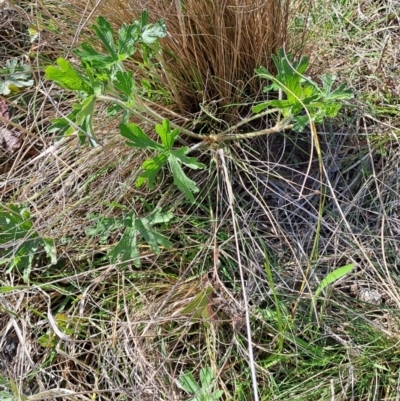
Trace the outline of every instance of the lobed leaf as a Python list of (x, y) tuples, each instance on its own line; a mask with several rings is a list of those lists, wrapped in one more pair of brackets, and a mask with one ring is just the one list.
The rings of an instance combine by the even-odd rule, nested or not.
[(35, 230), (30, 214), (29, 209), (23, 205), (8, 204), (0, 206), (0, 245), (3, 250), (2, 259), (0, 259), (0, 264), (8, 264), (7, 273), (16, 268), (23, 270), (23, 281), (28, 282), (30, 273), (33, 263), (34, 258), (36, 255), (40, 246), (44, 248), (46, 254), (50, 259), (52, 264), (56, 263), (56, 249), (53, 240), (48, 238), (42, 238)]
[(174, 150), (171, 151), (171, 155), (177, 159), (183, 164), (192, 169), (204, 169), (206, 166), (202, 163), (198, 162), (196, 158), (194, 157), (189, 157), (185, 155), (187, 154), (189, 149), (186, 147), (181, 147), (181, 148)]
[[(277, 55), (273, 55), (272, 58), (277, 70), (276, 78), (269, 73), (266, 68), (262, 67), (256, 69), (256, 73), (262, 78), (272, 81), (272, 84), (264, 88), (264, 91), (276, 90), (280, 89), (287, 96), (284, 100), (276, 99), (261, 103), (252, 108), (254, 113), (258, 113), (270, 106), (280, 109), (285, 117), (293, 116), (294, 130), (302, 132), (311, 120), (321, 124), (325, 117), (332, 117), (336, 116), (341, 106), (340, 100), (350, 99), (353, 95), (344, 83), (331, 92), (336, 77), (328, 74), (321, 77), (322, 85), (322, 90), (312, 81), (304, 76), (309, 66), (309, 61), (304, 55), (299, 61), (293, 60), (280, 49)], [(309, 115), (302, 115), (305, 108)]]
[(93, 92), (91, 88), (84, 80), (81, 76), (71, 65), (68, 61), (62, 58), (60, 58), (56, 61), (59, 67), (51, 66), (46, 67), (45, 72), (45, 78), (54, 81), (58, 85), (64, 88), (72, 90), (83, 91), (87, 93), (92, 94)]
[(211, 386), (212, 386), (215, 380), (213, 373), (210, 367), (205, 367), (200, 370), (200, 381), (202, 385), (202, 389), (204, 393), (205, 391), (209, 392), (211, 390)]
[(76, 118), (76, 123), (80, 126), (81, 130), (78, 131), (78, 134), (81, 144), (84, 144), (87, 138), (89, 141), (90, 146), (95, 147), (99, 145), (99, 141), (95, 137), (93, 126), (93, 118), (94, 108), (96, 100), (96, 96), (92, 95), (85, 99), (79, 104), (75, 105), (77, 111)]
[[(116, 61), (112, 56), (100, 53), (91, 46), (83, 42), (80, 49), (75, 49), (74, 52), (80, 59), (84, 64), (89, 63), (98, 69), (98, 74), (101, 69), (107, 69), (111, 67)], [(102, 75), (105, 76), (104, 72)]]
[(82, 101), (80, 105), (79, 110), (76, 114), (76, 122), (77, 124), (81, 125), (85, 119), (89, 116), (93, 115), (96, 98), (93, 94)]
[(264, 102), (252, 107), (252, 112), (257, 114), (264, 110), (270, 106), (269, 102)]
[(175, 156), (172, 152), (168, 159), (171, 171), (173, 176), (174, 182), (178, 189), (184, 192), (186, 199), (190, 201), (190, 202), (194, 202), (194, 198), (193, 194), (199, 192), (199, 189), (195, 183), (195, 182), (185, 175), (180, 163), (180, 159)]
[(160, 245), (169, 250), (172, 246), (172, 243), (163, 235), (159, 233), (154, 230), (147, 224), (145, 224), (146, 220), (145, 219), (141, 219), (136, 221), (136, 229), (142, 236), (150, 246), (150, 249), (157, 254), (161, 253), (158, 245)]
[(124, 263), (132, 260), (136, 267), (140, 267), (140, 252), (138, 248), (138, 235), (141, 235), (146, 242), (150, 245), (150, 249), (156, 253), (160, 253), (159, 245), (167, 249), (172, 248), (172, 243), (163, 235), (157, 232), (152, 226), (162, 222), (167, 222), (174, 216), (170, 213), (164, 213), (157, 209), (148, 216), (140, 219), (136, 218), (133, 212), (129, 212), (123, 219), (109, 219), (101, 218), (98, 222), (96, 226), (86, 230), (86, 235), (100, 235), (104, 242), (112, 231), (125, 227), (124, 233), (116, 246), (109, 252), (108, 257), (113, 264), (119, 260)]
[(124, 232), (121, 239), (115, 247), (109, 252), (108, 256), (112, 263), (116, 263), (120, 259), (122, 263), (132, 261), (136, 267), (140, 267), (140, 254), (137, 245), (137, 235), (135, 227), (127, 227)]
[(93, 29), (96, 34), (102, 42), (104, 46), (110, 55), (113, 61), (118, 61), (118, 55), (116, 51), (116, 48), (114, 40), (114, 32), (110, 24), (104, 17), (100, 16), (96, 19), (97, 25), (93, 25)]
[(123, 23), (119, 31), (118, 48), (118, 55), (120, 60), (124, 60), (134, 54), (135, 50), (134, 44), (139, 41), (140, 36), (139, 34), (137, 25), (133, 24), (130, 25)]
[(164, 147), (160, 144), (156, 142), (149, 138), (137, 124), (132, 123), (126, 124), (123, 123), (119, 125), (121, 135), (128, 139), (127, 145), (130, 146), (139, 148), (143, 149), (164, 150)]
[(160, 137), (163, 144), (166, 150), (170, 151), (175, 141), (179, 135), (179, 130), (175, 129), (171, 132), (170, 128), (170, 124), (169, 120), (165, 119), (164, 119), (162, 123), (163, 124), (157, 124), (155, 128), (157, 133)]
[(13, 58), (6, 61), (6, 67), (0, 71), (0, 75), (4, 75), (5, 78), (4, 81), (0, 79), (0, 95), (8, 96), (7, 95), (18, 92), (23, 88), (32, 86), (35, 80), (31, 79), (30, 66), (28, 65), (24, 65), (22, 61), (20, 63), (17, 58)]
[(195, 380), (193, 376), (193, 375), (189, 372), (184, 374), (179, 378), (179, 383), (180, 387), (190, 394), (195, 394), (201, 392), (201, 388)]
[(47, 257), (49, 257), (52, 264), (56, 264), (57, 262), (57, 254), (55, 244), (53, 239), (49, 238), (42, 238), (42, 244), (46, 253)]
[(150, 226), (157, 224), (166, 223), (170, 221), (173, 217), (174, 216), (172, 213), (168, 212), (161, 212), (161, 210), (160, 209), (156, 209), (149, 215), (144, 219), (146, 225), (152, 225)]
[(145, 182), (149, 181), (148, 182), (149, 189), (154, 189), (154, 185), (155, 179), (160, 169), (164, 166), (168, 159), (168, 157), (164, 152), (150, 159), (147, 160), (143, 163), (142, 168), (145, 171), (141, 175), (136, 182), (136, 186), (138, 187), (142, 186)]
[[(211, 301), (211, 296), (213, 292), (213, 288), (210, 286), (208, 286), (200, 292), (182, 311), (183, 314), (192, 314), (192, 320), (201, 319), (199, 318), (204, 317), (205, 311), (206, 313)], [(203, 382), (203, 380), (200, 381)]]
[(115, 88), (119, 90), (123, 93), (129, 98), (132, 96), (135, 88), (135, 84), (133, 76), (133, 73), (130, 71), (127, 72), (119, 71), (116, 74), (114, 84)]
[(142, 34), (141, 36), (144, 43), (149, 45), (155, 43), (158, 39), (163, 38), (167, 36), (166, 25), (163, 19), (160, 19), (154, 24), (145, 25), (142, 30)]
[(71, 122), (72, 124), (76, 122), (76, 115), (80, 111), (76, 109), (71, 112), (66, 118), (62, 118), (56, 119), (51, 120), (51, 125), (48, 130), (49, 133), (59, 131), (60, 136), (67, 136), (72, 134), (75, 130), (73, 126), (71, 126)]

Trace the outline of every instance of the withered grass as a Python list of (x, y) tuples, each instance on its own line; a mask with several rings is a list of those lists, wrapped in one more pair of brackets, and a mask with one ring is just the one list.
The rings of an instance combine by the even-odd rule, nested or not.
[[(45, 0), (36, 6), (23, 1), (13, 5), (26, 25), (41, 23), (42, 35), (31, 49), (36, 85), (25, 103), (19, 100), (14, 121), (26, 135), (20, 152), (1, 163), (1, 201), (28, 204), (38, 233), (56, 239), (59, 263), (52, 267), (44, 257), (38, 257), (28, 284), (21, 280), (22, 273), (1, 267), (0, 352), (0, 374), (9, 382), (13, 379), (21, 393), (56, 399), (111, 400), (181, 400), (189, 397), (176, 383), (184, 371), (191, 371), (199, 382), (200, 368), (211, 367), (215, 376), (215, 389), (224, 390), (223, 399), (253, 400), (249, 362), (255, 366), (261, 399), (332, 400), (395, 400), (398, 394), (398, 340), (399, 192), (397, 174), (399, 119), (398, 109), (399, 18), (395, 0), (384, 5), (353, 1), (344, 3), (246, 0), (199, 1), (110, 1), (88, 2)], [(118, 134), (118, 120), (105, 117), (105, 108), (99, 108), (95, 126), (103, 145), (95, 150), (79, 146), (73, 135), (57, 151), (29, 165), (31, 159), (53, 145), (56, 137), (47, 131), (51, 119), (69, 112), (74, 100), (42, 80), (43, 66), (61, 56), (70, 57), (72, 47), (83, 41), (94, 41), (90, 28), (99, 14), (108, 18), (116, 30), (122, 23), (137, 18), (145, 7), (153, 21), (164, 17), (170, 34), (162, 42), (159, 69), (150, 76), (138, 57), (130, 63), (138, 82), (144, 78), (166, 91), (165, 99), (160, 99), (159, 112), (184, 124), (200, 119), (218, 129), (217, 121), (233, 125), (248, 115), (251, 105), (263, 96), (262, 83), (254, 77), (254, 69), (262, 65), (271, 69), (271, 56), (280, 46), (295, 55), (305, 54), (311, 58), (313, 79), (323, 72), (336, 73), (353, 87), (357, 97), (334, 122), (318, 127), (327, 175), (321, 182), (311, 150), (310, 134), (289, 133), (236, 144), (222, 150), (229, 181), (216, 154), (208, 151), (200, 157), (212, 167), (193, 176), (201, 189), (197, 206), (187, 206), (177, 192), (169, 192), (163, 203), (165, 210), (172, 209), (178, 218), (169, 226), (159, 229), (174, 242), (174, 248), (157, 256), (141, 244), (142, 268), (109, 264), (105, 256), (122, 234), (116, 232), (105, 241), (85, 234), (92, 216), (123, 217), (122, 205), (142, 217), (161, 200), (172, 183), (166, 173), (155, 192), (135, 187), (134, 183), (146, 154), (132, 151)], [(313, 291), (329, 272), (347, 263), (355, 263), (355, 270), (327, 291), (316, 306), (312, 302)], [(195, 319), (186, 309), (201, 293), (208, 293), (207, 316)], [(250, 314), (254, 359), (249, 357), (245, 315)], [(53, 321), (73, 341), (64, 341), (55, 334)], [(229, 184), (234, 192), (234, 220), (230, 213)], [(318, 212), (321, 188), (325, 195), (322, 216)], [(291, 316), (293, 303), (299, 301), (295, 315)], [(317, 255), (310, 252), (317, 240)], [(215, 117), (207, 121), (204, 110)], [(147, 123), (142, 127), (149, 133), (152, 129)], [(306, 280), (305, 292), (298, 291)]]

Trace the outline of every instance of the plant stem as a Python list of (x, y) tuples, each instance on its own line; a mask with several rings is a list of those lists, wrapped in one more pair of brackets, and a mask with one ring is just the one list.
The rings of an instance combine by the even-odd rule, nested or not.
[(269, 109), (261, 113), (257, 114), (245, 119), (233, 126), (219, 133), (218, 135), (225, 135), (235, 130), (241, 126), (250, 122), (257, 119), (265, 116), (279, 111), (280, 110), (276, 108), (274, 109)]
[[(136, 110), (117, 98), (107, 95), (99, 95), (97, 98), (100, 100), (114, 103), (122, 107), (141, 119), (154, 125), (154, 122)], [(135, 101), (143, 111), (152, 117), (160, 122), (164, 121), (164, 118), (146, 105), (140, 98), (135, 98)], [(178, 125), (170, 121), (170, 125), (171, 127), (179, 129), (179, 131), (190, 137), (202, 140), (206, 139), (208, 135), (203, 135), (197, 134)]]
[(260, 136), (276, 133), (281, 131), (288, 130), (293, 128), (293, 124), (289, 124), (290, 120), (291, 120), (291, 116), (274, 125), (274, 127), (252, 132), (235, 134), (218, 134), (213, 136), (213, 142), (225, 142), (235, 140), (239, 140), (253, 138)]
[[(170, 121), (170, 126), (177, 129), (182, 133), (193, 138), (202, 140), (211, 139), (211, 142), (225, 142), (235, 140), (247, 139), (270, 134), (294, 128), (293, 125), (289, 123), (292, 117), (290, 116), (279, 122), (273, 127), (258, 131), (235, 134), (229, 134), (234, 130), (243, 125), (251, 121), (279, 111), (278, 109), (270, 109), (262, 113), (252, 116), (229, 128), (215, 135), (205, 135), (197, 134), (178, 125)], [(115, 103), (145, 121), (153, 124), (154, 122), (142, 114), (119, 99), (108, 95), (100, 95), (96, 98), (100, 100)], [(165, 119), (149, 107), (139, 98), (135, 98), (136, 102), (143, 111), (160, 122), (161, 122)]]

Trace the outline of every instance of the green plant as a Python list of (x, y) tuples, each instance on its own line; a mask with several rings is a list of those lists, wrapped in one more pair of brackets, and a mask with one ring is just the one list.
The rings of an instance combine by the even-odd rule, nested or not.
[(345, 82), (335, 89), (331, 89), (337, 77), (329, 74), (321, 76), (322, 88), (309, 78), (304, 75), (308, 69), (309, 65), (308, 59), (304, 56), (298, 61), (294, 61), (280, 49), (277, 55), (271, 55), (277, 70), (277, 75), (275, 76), (267, 71), (263, 66), (255, 71), (259, 77), (273, 82), (264, 88), (264, 92), (277, 91), (281, 91), (286, 95), (286, 99), (276, 99), (263, 102), (253, 107), (253, 112), (258, 113), (269, 107), (275, 107), (279, 109), (285, 120), (286, 124), (293, 122), (293, 129), (297, 131), (302, 131), (309, 122), (313, 121), (321, 124), (326, 117), (335, 117), (342, 106), (342, 101), (353, 97), (352, 91), (346, 87)]
[(328, 274), (321, 282), (317, 288), (314, 295), (314, 302), (317, 302), (316, 301), (323, 290), (329, 285), (333, 283), (346, 275), (351, 271), (352, 271), (354, 267), (354, 263), (351, 263), (338, 268)]
[(7, 378), (1, 375), (0, 376), (0, 399), (3, 401), (26, 401), (28, 397), (22, 394), (21, 394), (15, 382), (12, 378)]
[[(188, 200), (194, 201), (193, 193), (198, 192), (196, 184), (186, 176), (181, 166), (182, 164), (193, 169), (202, 169), (204, 165), (186, 156), (189, 150), (186, 146), (176, 149), (171, 149), (180, 133), (178, 129), (171, 130), (169, 121), (163, 119), (145, 105), (141, 100), (139, 94), (140, 90), (135, 82), (131, 71), (126, 71), (122, 62), (130, 57), (137, 51), (141, 51), (143, 59), (148, 60), (151, 52), (155, 51), (157, 39), (164, 37), (166, 33), (166, 28), (164, 23), (161, 19), (154, 24), (148, 24), (148, 12), (143, 12), (140, 21), (134, 21), (131, 25), (123, 24), (119, 31), (117, 43), (114, 39), (114, 33), (110, 24), (104, 18), (99, 17), (93, 29), (109, 54), (102, 54), (89, 45), (84, 43), (76, 52), (81, 62), (82, 73), (73, 67), (70, 62), (62, 58), (57, 60), (58, 67), (50, 66), (46, 68), (46, 78), (53, 80), (62, 87), (76, 92), (80, 101), (73, 106), (74, 110), (65, 118), (54, 120), (51, 131), (60, 131), (60, 135), (69, 135), (78, 130), (81, 144), (87, 137), (91, 145), (96, 146), (99, 142), (94, 133), (93, 126), (93, 117), (96, 101), (100, 100), (113, 103), (112, 112), (123, 110), (123, 121), (120, 126), (121, 134), (129, 140), (128, 145), (143, 149), (149, 149), (157, 151), (157, 155), (145, 161), (142, 165), (144, 172), (137, 182), (138, 187), (148, 181), (149, 187), (153, 189), (155, 177), (164, 164), (168, 164), (176, 185), (184, 192)], [(147, 119), (142, 113), (143, 111), (160, 121), (161, 125), (156, 125), (156, 131), (161, 139), (161, 144), (154, 141), (147, 137), (137, 124), (128, 123), (129, 117), (133, 115), (138, 116), (143, 120)]]
[(53, 239), (41, 237), (34, 228), (29, 209), (25, 205), (4, 204), (0, 204), (0, 245), (3, 250), (0, 260), (0, 265), (7, 265), (9, 272), (15, 268), (24, 270), (23, 279), (28, 281), (34, 258), (41, 246), (50, 259), (52, 264), (56, 263), (56, 250)]
[(6, 67), (0, 71), (5, 78), (3, 79), (0, 78), (0, 95), (7, 96), (14, 92), (19, 92), (23, 88), (32, 86), (34, 83), (33, 79), (31, 79), (30, 66), (24, 64), (16, 58), (6, 60)]
[(146, 134), (135, 124), (121, 124), (120, 128), (122, 136), (128, 139), (127, 145), (142, 149), (151, 149), (158, 152), (155, 156), (145, 161), (142, 166), (143, 172), (136, 182), (139, 187), (148, 180), (149, 189), (153, 189), (156, 175), (167, 162), (174, 179), (174, 183), (185, 195), (188, 200), (194, 202), (193, 193), (200, 191), (195, 183), (185, 175), (181, 165), (185, 165), (190, 168), (195, 169), (201, 169), (206, 166), (196, 161), (195, 157), (187, 157), (188, 147), (184, 147), (174, 150), (173, 146), (179, 134), (179, 129), (170, 130), (170, 121), (165, 120), (160, 124), (156, 124), (156, 131), (161, 140), (161, 144), (154, 141), (146, 136)]
[(123, 234), (117, 245), (108, 253), (108, 257), (113, 264), (121, 257), (121, 262), (133, 261), (135, 267), (140, 267), (140, 255), (138, 241), (138, 236), (141, 235), (144, 240), (149, 244), (151, 250), (157, 254), (160, 254), (160, 246), (168, 250), (172, 245), (170, 241), (163, 235), (154, 230), (153, 226), (162, 223), (166, 223), (172, 219), (172, 213), (164, 213), (157, 209), (146, 217), (140, 218), (136, 218), (133, 212), (128, 212), (123, 219), (108, 218), (92, 216), (93, 218), (98, 219), (96, 227), (91, 227), (86, 230), (86, 234), (90, 236), (100, 235), (103, 242), (116, 230), (123, 230)]
[(178, 385), (189, 394), (195, 396), (187, 401), (215, 401), (222, 397), (224, 391), (220, 390), (213, 391), (215, 379), (214, 375), (211, 368), (207, 367), (200, 370), (200, 386), (193, 377), (192, 373), (188, 372), (184, 373), (178, 380)]
[[(335, 116), (341, 107), (341, 101), (353, 96), (344, 84), (333, 90), (334, 76), (327, 75), (321, 78), (323, 84), (322, 88), (304, 76), (309, 64), (305, 56), (299, 62), (293, 61), (281, 49), (277, 56), (272, 56), (279, 74), (275, 77), (262, 67), (255, 71), (261, 78), (273, 81), (264, 91), (284, 91), (286, 99), (271, 100), (255, 106), (252, 110), (257, 114), (221, 132), (201, 135), (169, 122), (152, 109), (140, 95), (141, 90), (135, 81), (132, 72), (125, 69), (123, 61), (128, 59), (137, 51), (141, 51), (143, 59), (151, 66), (148, 55), (153, 52), (160, 51), (157, 40), (166, 36), (166, 26), (161, 19), (154, 24), (147, 24), (148, 18), (147, 12), (143, 12), (140, 21), (134, 21), (131, 25), (123, 24), (118, 33), (118, 40), (114, 42), (114, 32), (110, 24), (103, 18), (99, 17), (93, 29), (108, 53), (104, 55), (85, 43), (75, 51), (81, 62), (80, 71), (73, 67), (70, 62), (62, 58), (57, 60), (58, 67), (50, 66), (46, 68), (46, 78), (52, 80), (62, 87), (76, 92), (80, 101), (73, 105), (74, 110), (66, 117), (54, 121), (51, 130), (60, 131), (60, 135), (69, 135), (77, 131), (82, 144), (87, 137), (93, 147), (100, 142), (95, 136), (93, 128), (93, 116), (97, 100), (113, 103), (112, 112), (123, 111), (123, 120), (120, 126), (121, 134), (129, 140), (127, 145), (141, 149), (157, 151), (156, 155), (146, 160), (142, 166), (144, 171), (135, 184), (139, 187), (147, 181), (150, 188), (154, 187), (156, 175), (164, 165), (168, 165), (177, 187), (184, 192), (187, 199), (193, 203), (195, 194), (199, 190), (195, 183), (183, 172), (182, 165), (194, 169), (201, 169), (205, 167), (193, 157), (186, 157), (190, 150), (187, 146), (172, 149), (180, 133), (203, 141), (194, 147), (203, 146), (269, 134), (289, 129), (303, 130), (309, 122), (322, 122), (324, 118)], [(238, 129), (253, 120), (269, 114), (277, 114), (275, 127), (248, 133), (237, 133)], [(137, 124), (128, 122), (131, 115), (138, 117), (143, 121), (157, 122), (156, 131), (161, 140), (161, 144), (150, 139)], [(283, 121), (280, 120), (279, 114), (283, 114)]]

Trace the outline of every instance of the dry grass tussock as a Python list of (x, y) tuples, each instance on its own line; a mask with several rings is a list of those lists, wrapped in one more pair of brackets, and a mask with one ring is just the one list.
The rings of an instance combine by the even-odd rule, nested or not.
[[(394, 0), (381, 7), (372, 2), (351, 2), (334, 8), (331, 1), (315, 2), (310, 10), (290, 1), (138, 1), (125, 4), (123, 0), (94, 3), (50, 0), (37, 8), (24, 2), (14, 10), (27, 25), (41, 21), (43, 33), (33, 50), (36, 88), (20, 99), (12, 117), (18, 129), (25, 133), (21, 149), (3, 162), (1, 173), (1, 202), (27, 203), (31, 210), (38, 233), (56, 240), (58, 263), (52, 266), (44, 256), (38, 256), (28, 283), (21, 281), (21, 272), (2, 269), (0, 319), (0, 373), (26, 394), (42, 394), (41, 398), (117, 400), (181, 400), (187, 396), (177, 383), (184, 372), (191, 371), (198, 383), (200, 368), (211, 367), (215, 378), (214, 389), (223, 390), (223, 399), (250, 400), (253, 365), (262, 399), (366, 399), (375, 393), (381, 399), (395, 399), (399, 359), (395, 351), (399, 341), (399, 256), (400, 208), (397, 164), (398, 154), (399, 114), (394, 105), (398, 98), (399, 22)], [(192, 176), (201, 189), (195, 206), (188, 206), (165, 174), (159, 188), (152, 192), (134, 187), (139, 167), (146, 156), (125, 146), (117, 131), (118, 120), (107, 118), (102, 108), (96, 117), (96, 134), (103, 144), (98, 148), (80, 147), (74, 135), (45, 156), (42, 152), (54, 144), (54, 135), (47, 132), (50, 118), (67, 113), (74, 100), (42, 80), (41, 65), (67, 53), (78, 40), (91, 40), (89, 26), (97, 15), (105, 15), (116, 27), (135, 18), (146, 7), (152, 19), (165, 18), (168, 28), (159, 73), (148, 78), (155, 88), (166, 88), (158, 106), (161, 113), (187, 125), (199, 130), (235, 124), (247, 115), (254, 101), (261, 98), (262, 83), (254, 78), (254, 68), (263, 65), (270, 67), (270, 54), (283, 45), (297, 55), (312, 47), (313, 72), (335, 71), (354, 88), (357, 98), (338, 119), (318, 128), (324, 171), (321, 176), (311, 134), (291, 132), (235, 143), (217, 151), (205, 151), (200, 159), (211, 167)], [(143, 217), (158, 204), (179, 217), (159, 230), (174, 243), (174, 248), (155, 256), (144, 243), (140, 245), (142, 266), (110, 264), (105, 256), (121, 236), (117, 231), (106, 240), (86, 234), (94, 215), (122, 217), (126, 208)], [(318, 304), (313, 303), (314, 290), (329, 272), (351, 262), (357, 267), (325, 294)], [(146, 76), (137, 59), (131, 62), (139, 80)], [(254, 343), (249, 351), (249, 331)]]
[[(247, 96), (252, 102), (260, 87), (260, 83), (253, 79), (254, 69), (262, 65), (271, 66), (271, 61), (268, 56), (284, 45), (290, 48), (287, 33), (287, 20), (289, 16), (289, 1), (271, 1), (267, 2), (256, 0), (209, 2), (201, 2), (193, 0), (182, 2), (161, 1), (155, 2), (138, 1), (127, 5), (123, 0), (103, 2), (99, 8), (99, 12), (107, 17), (117, 25), (137, 18), (143, 9), (147, 9), (154, 20), (164, 18), (168, 26), (169, 36), (163, 43), (164, 52), (163, 63), (165, 74), (162, 78), (163, 82), (171, 91), (170, 95), (181, 113), (198, 112), (200, 103), (208, 103), (213, 101), (222, 109), (238, 102), (242, 103)], [(124, 10), (120, 14), (115, 10)], [(220, 110), (219, 115), (225, 115)]]

